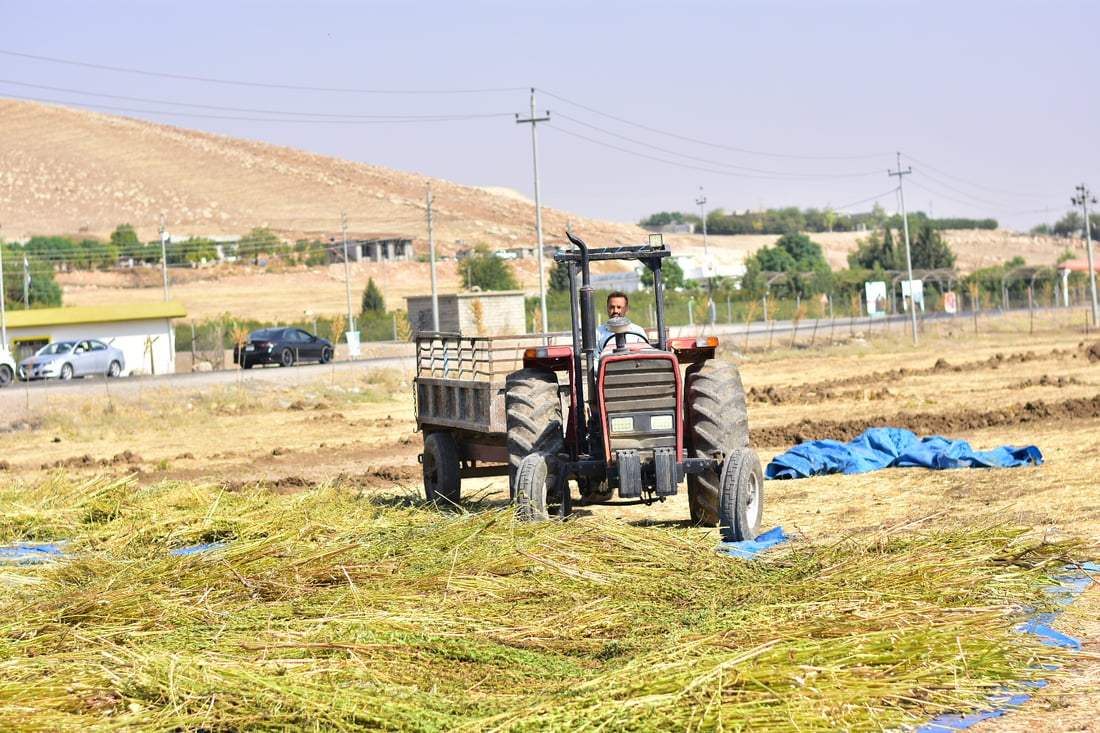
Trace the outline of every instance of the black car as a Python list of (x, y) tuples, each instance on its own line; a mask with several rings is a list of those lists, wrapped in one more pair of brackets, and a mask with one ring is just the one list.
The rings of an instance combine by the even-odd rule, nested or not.
[(243, 346), (234, 345), (233, 361), (248, 369), (257, 364), (277, 364), (281, 366), (290, 366), (299, 361), (317, 361), (321, 363), (329, 363), (333, 357), (333, 343), (296, 327), (266, 328), (251, 333)]

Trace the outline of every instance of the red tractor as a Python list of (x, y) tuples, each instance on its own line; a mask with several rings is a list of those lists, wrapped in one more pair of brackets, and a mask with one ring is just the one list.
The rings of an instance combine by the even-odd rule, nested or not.
[[(502, 467), (505, 447), (511, 492), (520, 519), (541, 520), (572, 513), (571, 480), (587, 502), (640, 502), (648, 505), (675, 494), (686, 478), (691, 520), (696, 524), (719, 527), (724, 541), (754, 539), (760, 532), (763, 503), (763, 475), (758, 455), (750, 448), (745, 396), (736, 364), (715, 359), (716, 337), (668, 338), (664, 309), (662, 263), (671, 253), (657, 234), (647, 245), (594, 249), (570, 233), (572, 249), (556, 252), (555, 261), (567, 265), (571, 292), (571, 343), (558, 334), (529, 335), (509, 340), (504, 347), (490, 339), (463, 339), (460, 335), (428, 334), (418, 337), (418, 426), (425, 432), (424, 475), (429, 500), (458, 500), (460, 477), (494, 474), (490, 462)], [(654, 338), (643, 343), (627, 338), (631, 323), (624, 317), (607, 321), (614, 343), (597, 344), (597, 314), (590, 271), (591, 262), (634, 259), (653, 274)], [(501, 386), (493, 380), (502, 353), (520, 354)], [(504, 425), (500, 424), (500, 397), (503, 401)]]

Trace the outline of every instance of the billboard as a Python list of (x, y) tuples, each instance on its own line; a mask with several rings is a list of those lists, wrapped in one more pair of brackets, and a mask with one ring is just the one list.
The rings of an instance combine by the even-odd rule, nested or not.
[(903, 303), (903, 310), (908, 313), (910, 300), (920, 312), (924, 314), (923, 282), (920, 280), (902, 280), (901, 283)]
[(886, 296), (886, 283), (882, 281), (871, 281), (865, 283), (866, 308), (869, 316), (886, 316), (888, 309), (888, 302)]

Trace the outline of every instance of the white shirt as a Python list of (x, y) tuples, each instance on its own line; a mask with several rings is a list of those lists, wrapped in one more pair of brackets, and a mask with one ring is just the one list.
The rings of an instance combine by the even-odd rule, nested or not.
[[(597, 353), (609, 348), (613, 349), (615, 346), (615, 340), (614, 335), (608, 328), (606, 322), (597, 329), (596, 338)], [(648, 336), (644, 328), (631, 322), (629, 329), (626, 333), (627, 343), (649, 342)]]

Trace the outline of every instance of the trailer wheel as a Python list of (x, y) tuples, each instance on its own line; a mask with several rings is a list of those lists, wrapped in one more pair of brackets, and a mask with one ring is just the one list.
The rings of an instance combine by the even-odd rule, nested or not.
[(461, 483), (457, 448), (453, 436), (447, 432), (436, 432), (425, 435), (422, 460), (425, 495), (429, 502), (440, 504), (457, 504), (460, 498), (460, 489)]
[[(685, 437), (689, 439), (693, 457), (712, 458), (723, 461), (737, 448), (748, 447), (749, 439), (746, 403), (741, 379), (736, 365), (725, 361), (709, 360), (690, 366), (686, 373), (686, 394)], [(717, 469), (687, 476), (690, 517), (693, 523), (705, 526), (714, 526), (719, 523), (721, 473)]]
[(553, 372), (540, 369), (523, 369), (508, 375), (506, 382), (505, 406), (506, 414), (507, 444), (509, 457), (509, 484), (512, 497), (516, 497), (516, 484), (519, 466), (526, 457), (537, 452), (542, 452), (555, 456), (563, 450), (563, 428), (562, 409), (557, 378)]
[(763, 473), (758, 455), (753, 449), (741, 447), (733, 450), (724, 463), (721, 476), (719, 510), (719, 530), (724, 541), (733, 542), (755, 539), (760, 533), (763, 511)]
[(556, 491), (555, 478), (557, 471), (557, 459), (555, 455), (541, 451), (537, 451), (528, 455), (522, 460), (516, 473), (514, 488), (516, 504), (516, 517), (523, 521), (547, 521), (551, 515), (565, 517), (571, 513), (570, 494), (566, 491), (564, 497), (559, 497)]

